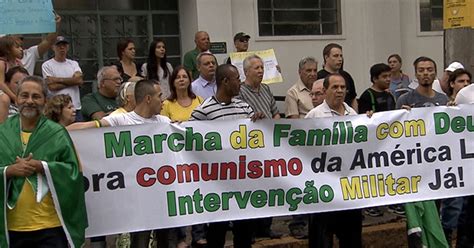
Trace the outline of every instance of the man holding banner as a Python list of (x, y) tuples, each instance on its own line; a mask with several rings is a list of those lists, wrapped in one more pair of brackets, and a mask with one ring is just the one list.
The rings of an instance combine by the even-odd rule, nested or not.
[[(362, 247), (362, 216), (360, 208), (350, 210), (311, 214), (309, 222), (309, 247), (314, 248), (321, 248), (332, 247), (334, 233), (339, 238), (339, 244), (341, 248), (349, 247), (353, 248)], [(344, 102), (346, 95), (346, 83), (344, 78), (341, 74), (335, 73), (327, 76), (324, 80), (323, 84), (325, 96), (323, 103), (310, 111), (304, 118), (315, 118), (352, 115), (357, 115), (357, 112)]]
[[(444, 235), (441, 225), (437, 209), (434, 201), (424, 201), (420, 202), (409, 203), (405, 204), (405, 208), (407, 219), (408, 242), (409, 247), (421, 247), (421, 245), (425, 247), (448, 247), (448, 243)], [(419, 83), (418, 87), (414, 90), (404, 94), (398, 99), (397, 106), (398, 109), (403, 108), (408, 110), (414, 107), (425, 107), (442, 106), (447, 104), (448, 100), (446, 95), (439, 93), (432, 89), (433, 83), (436, 77), (436, 64), (431, 58), (425, 57), (419, 57), (414, 61), (415, 75)]]
[(19, 114), (8, 118), (0, 127), (0, 148), (2, 152), (0, 158), (0, 188), (2, 192), (1, 216), (0, 247), (83, 247), (85, 239), (85, 230), (88, 225), (85, 206), (83, 177), (74, 146), (66, 130), (60, 125), (49, 120), (41, 114), (45, 103), (47, 90), (44, 85), (44, 81), (38, 77), (30, 76), (20, 81), (18, 88), (17, 99)]

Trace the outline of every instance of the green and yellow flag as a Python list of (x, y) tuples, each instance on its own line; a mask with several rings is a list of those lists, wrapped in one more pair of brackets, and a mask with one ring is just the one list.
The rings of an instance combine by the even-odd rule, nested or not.
[[(41, 116), (25, 148), (22, 145), (20, 135), (20, 125), (19, 116), (15, 115), (0, 125), (0, 190), (1, 194), (0, 217), (0, 247), (8, 247), (8, 226), (6, 212), (6, 208), (15, 206), (25, 181), (25, 177), (17, 177), (6, 179), (5, 173), (7, 166), (15, 163), (16, 157), (24, 157), (31, 153), (35, 160), (45, 161), (44, 168), (47, 185), (52, 195), (55, 208), (69, 243), (70, 247), (82, 247), (85, 241), (85, 230), (88, 225), (84, 195), (83, 177), (73, 144), (67, 131), (60, 125)], [(27, 178), (35, 190), (39, 188), (38, 175), (33, 175)]]

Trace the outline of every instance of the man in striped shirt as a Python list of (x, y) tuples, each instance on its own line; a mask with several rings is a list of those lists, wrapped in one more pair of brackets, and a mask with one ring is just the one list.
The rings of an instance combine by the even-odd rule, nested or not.
[(279, 119), (280, 117), (276, 103), (272, 93), (268, 85), (262, 83), (263, 76), (264, 72), (264, 67), (262, 59), (257, 55), (251, 55), (244, 59), (243, 63), (244, 71), (246, 78), (244, 82), (241, 85), (239, 96), (240, 100), (241, 99), (250, 105), (255, 111), (260, 112), (264, 112), (265, 118), (272, 119)]
[[(253, 109), (246, 103), (233, 97), (239, 94), (240, 88), (240, 83), (238, 70), (235, 66), (228, 64), (219, 65), (216, 71), (216, 78), (217, 90), (215, 95), (207, 99), (191, 113), (191, 120), (227, 120), (251, 118), (254, 121), (263, 118), (263, 113), (259, 112), (254, 113)], [(245, 248), (251, 248), (253, 229), (253, 220), (239, 220), (233, 221), (234, 247)], [(225, 243), (225, 238), (229, 222), (225, 221), (223, 222), (217, 222), (209, 224), (207, 236), (208, 247), (224, 247)]]
[[(246, 77), (245, 81), (241, 84), (240, 92), (238, 97), (250, 105), (255, 111), (262, 112), (267, 119), (279, 119), (280, 117), (274, 97), (268, 85), (262, 83), (264, 71), (264, 65), (263, 61), (259, 56), (254, 54), (249, 56), (244, 59), (243, 64), (244, 72)], [(266, 218), (256, 219), (255, 222), (256, 227), (255, 229), (257, 237), (262, 237), (279, 238), (283, 235), (271, 230), (272, 218)]]

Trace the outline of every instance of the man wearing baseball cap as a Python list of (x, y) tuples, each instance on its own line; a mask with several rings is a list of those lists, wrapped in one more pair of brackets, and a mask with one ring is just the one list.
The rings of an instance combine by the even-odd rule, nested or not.
[[(236, 52), (247, 52), (249, 43), (248, 45), (249, 40), (251, 37), (247, 34), (243, 32), (240, 32), (234, 35), (234, 47), (235, 45)], [(229, 56), (226, 61), (227, 64), (231, 64), (231, 60)]]
[(64, 36), (58, 36), (54, 45), (53, 44), (54, 57), (51, 59), (43, 63), (42, 68), (42, 73), (47, 83), (48, 88), (53, 95), (64, 94), (69, 95), (72, 99), (73, 104), (76, 109), (76, 121), (82, 121), (82, 116), (80, 112), (81, 107), (79, 86), (83, 85), (82, 71), (77, 61), (67, 59), (67, 56), (69, 48), (69, 42)]
[(464, 66), (460, 63), (455, 61), (448, 65), (448, 66), (444, 71), (443, 75), (439, 81), (439, 85), (433, 84), (433, 89), (441, 93), (449, 94), (448, 93), (449, 89), (449, 85), (448, 81), (449, 77), (452, 73), (453, 72), (458, 69), (464, 69)]

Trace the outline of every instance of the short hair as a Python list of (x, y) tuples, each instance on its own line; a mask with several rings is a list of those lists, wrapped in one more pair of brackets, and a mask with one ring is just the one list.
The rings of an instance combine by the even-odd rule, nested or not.
[(248, 56), (244, 59), (243, 64), (243, 68), (245, 73), (249, 68), (251, 64), (250, 61), (253, 59), (258, 59), (263, 62), (262, 58), (259, 56), (255, 54), (253, 54)]
[(29, 76), (29, 74), (27, 70), (23, 67), (19, 66), (14, 66), (7, 71), (5, 75), (5, 82), (11, 83), (12, 78), (16, 73), (21, 73), (26, 75)]
[(337, 48), (341, 50), (342, 50), (342, 46), (338, 44), (334, 43), (329, 43), (331, 44), (326, 45), (323, 50), (323, 59), (325, 63), (326, 61), (325, 57), (328, 56), (329, 56), (330, 52), (333, 48)]
[(221, 64), (223, 65), (219, 65), (216, 70), (216, 85), (219, 87), (224, 79), (224, 78), (228, 77), (231, 70), (233, 69), (238, 72), (238, 70), (234, 65), (230, 64)]
[(142, 103), (147, 95), (154, 95), (155, 91), (154, 85), (160, 85), (154, 80), (140, 80), (135, 84), (135, 88), (134, 92), (136, 104), (138, 104)]
[(36, 76), (28, 76), (24, 78), (18, 83), (18, 86), (16, 94), (18, 96), (24, 83), (27, 82), (32, 82), (37, 84), (40, 85), (43, 96), (46, 98), (48, 93), (48, 90), (45, 84), (45, 82), (43, 78)]
[(428, 57), (423, 56), (416, 58), (413, 64), (414, 66), (415, 72), (417, 71), (417, 67), (420, 62), (432, 62), (434, 65), (435, 72), (437, 72), (437, 67), (436, 62), (432, 59)]
[(332, 73), (334, 74), (330, 74), (324, 78), (323, 85), (324, 88), (327, 89), (329, 88), (330, 78), (333, 77), (337, 76), (343, 78), (345, 82), (345, 79), (341, 74), (337, 73)]
[(215, 62), (217, 63), (217, 59), (216, 58), (212, 53), (207, 52), (203, 52), (199, 54), (196, 58), (196, 62), (197, 66), (201, 65), (201, 58), (204, 56), (211, 56), (213, 57)]
[(127, 101), (126, 96), (131, 93), (130, 92), (134, 94), (135, 86), (135, 82), (128, 82), (121, 84), (121, 85), (119, 89), (119, 93), (116, 98), (116, 100), (117, 104), (121, 107), (124, 107), (127, 103)]
[(372, 83), (374, 83), (374, 79), (379, 77), (382, 73), (386, 72), (390, 72), (391, 70), (390, 66), (384, 63), (380, 63), (373, 65), (370, 69), (370, 74), (371, 78), (370, 79)]
[(400, 55), (396, 54), (394, 54), (390, 55), (387, 59), (387, 63), (391, 58), (396, 58), (400, 64), (401, 62), (402, 64), (402, 59)]
[(300, 60), (299, 65), (299, 70), (302, 70), (305, 65), (309, 63), (312, 63), (317, 64), (317, 60), (313, 57), (309, 57), (311, 56), (308, 57), (304, 57), (304, 58)]
[(113, 69), (117, 70), (117, 67), (113, 65), (111, 66), (105, 66), (100, 69), (99, 70), (97, 74), (97, 79), (99, 85), (104, 79), (104, 78), (106, 71)]
[(464, 69), (460, 68), (462, 69), (457, 69), (450, 74), (448, 80), (448, 94), (450, 97), (453, 93), (453, 89), (450, 84), (450, 83), (455, 81), (457, 77), (464, 75), (468, 75), (470, 82), (472, 79), (472, 75), (468, 70)]
[(70, 96), (65, 94), (60, 94), (55, 96), (54, 96), (48, 100), (44, 109), (44, 113), (46, 117), (58, 123), (60, 119), (62, 114), (62, 109), (72, 102), (72, 100)]
[(122, 55), (123, 51), (127, 48), (130, 43), (133, 43), (134, 45), (134, 41), (132, 39), (128, 38), (124, 39), (122, 39), (118, 41), (117, 46), (117, 53), (118, 57), (121, 61), (122, 57)]
[(192, 98), (193, 99), (197, 98), (196, 97), (195, 93), (192, 90), (192, 79), (190, 75), (188, 70), (181, 65), (175, 67), (168, 81), (170, 89), (170, 95), (167, 99), (172, 101), (177, 99), (177, 95), (176, 88), (174, 84), (175, 79), (176, 80), (178, 73), (182, 70), (184, 70), (189, 79), (190, 83), (187, 88), (188, 96)]

